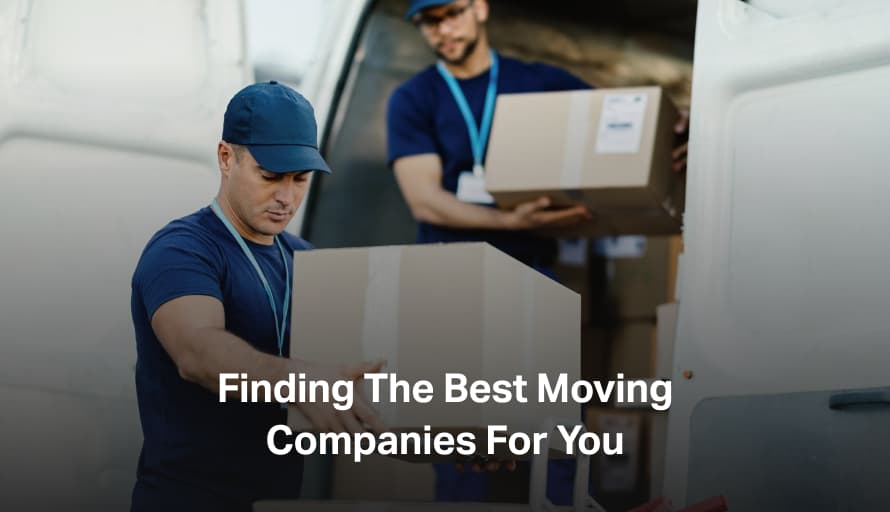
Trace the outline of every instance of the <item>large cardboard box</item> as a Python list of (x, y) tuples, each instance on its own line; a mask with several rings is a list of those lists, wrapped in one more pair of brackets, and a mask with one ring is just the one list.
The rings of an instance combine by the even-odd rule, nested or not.
[(654, 322), (658, 305), (671, 301), (669, 275), (671, 262), (670, 237), (648, 237), (645, 254), (636, 258), (621, 258), (610, 261), (607, 279), (607, 291), (612, 312), (624, 322)]
[(354, 462), (351, 457), (342, 455), (334, 457), (331, 487), (331, 499), (336, 500), (384, 502), (408, 501), (417, 502), (426, 502), (433, 501), (435, 497), (435, 477), (433, 466), (428, 464), (414, 464), (378, 455), (372, 455), (358, 463)]
[[(389, 403), (388, 385), (377, 408), (384, 422), (395, 431), (421, 429), (428, 424), (434, 431), (476, 432), (477, 447), (483, 450), (488, 425), (507, 425), (512, 432), (538, 432), (546, 417), (577, 419), (577, 403), (536, 403), (537, 373), (546, 373), (553, 378), (565, 372), (570, 383), (580, 377), (580, 296), (489, 245), (474, 243), (315, 250), (295, 253), (294, 260), (291, 357), (334, 364), (384, 358), (389, 364), (384, 370), (410, 382), (429, 380), (437, 392), (432, 403)], [(445, 372), (465, 374), (468, 380), (513, 380), (517, 374), (528, 378), (527, 403), (476, 403), (472, 401), (445, 403)], [(292, 407), (288, 422), (296, 429), (305, 429), (309, 423)]]
[(551, 196), (556, 206), (584, 203), (594, 214), (595, 219), (572, 228), (550, 231), (559, 236), (595, 236), (613, 234), (670, 234), (680, 232), (685, 186), (682, 177), (671, 171), (674, 126), (678, 117), (678, 112), (659, 86), (630, 88), (499, 95), (486, 160), (485, 176), (487, 189), (501, 208), (510, 208), (543, 195)]
[(608, 370), (609, 377), (614, 378), (618, 373), (622, 373), (628, 379), (645, 379), (654, 377), (655, 363), (655, 347), (656, 327), (650, 322), (634, 322), (618, 325), (610, 334), (610, 352)]

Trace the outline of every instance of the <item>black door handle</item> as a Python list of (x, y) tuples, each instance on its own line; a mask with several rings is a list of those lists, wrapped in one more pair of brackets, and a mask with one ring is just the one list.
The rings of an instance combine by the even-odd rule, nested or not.
[(877, 405), (886, 406), (890, 406), (890, 390), (882, 389), (884, 390), (856, 391), (842, 392), (831, 395), (829, 402), (829, 408), (833, 410), (843, 410), (851, 407), (864, 406), (873, 406)]

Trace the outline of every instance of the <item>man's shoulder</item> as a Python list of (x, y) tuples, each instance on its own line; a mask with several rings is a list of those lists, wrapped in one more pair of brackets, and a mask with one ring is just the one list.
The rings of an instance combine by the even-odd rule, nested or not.
[(204, 245), (213, 240), (214, 234), (211, 228), (211, 223), (214, 219), (214, 215), (212, 211), (208, 206), (193, 213), (171, 221), (166, 225), (154, 234), (146, 248), (147, 249), (161, 241), (168, 240), (172, 238), (177, 240), (178, 243), (191, 241), (198, 245)]
[(513, 92), (526, 92), (589, 89), (591, 86), (567, 70), (551, 64), (532, 61), (525, 61), (515, 58), (499, 55), (502, 73), (513, 86), (521, 89)]
[(513, 57), (503, 55), (499, 53), (498, 56), (501, 69), (506, 71), (523, 72), (527, 73), (530, 72), (565, 73), (564, 69), (554, 65), (536, 61), (528, 61)]
[(171, 221), (152, 236), (144, 248), (137, 266), (136, 275), (147, 269), (164, 267), (180, 257), (198, 257), (205, 261), (221, 260), (221, 249), (216, 239), (217, 235), (212, 228), (213, 213), (208, 206), (191, 214)]
[(432, 89), (433, 84), (440, 78), (435, 66), (428, 66), (397, 86), (391, 95), (390, 101), (399, 101), (410, 100), (417, 101), (422, 99), (428, 95)]
[(289, 248), (294, 251), (315, 249), (313, 245), (304, 239), (296, 235), (286, 232), (282, 232), (280, 235), (283, 239), (285, 246)]

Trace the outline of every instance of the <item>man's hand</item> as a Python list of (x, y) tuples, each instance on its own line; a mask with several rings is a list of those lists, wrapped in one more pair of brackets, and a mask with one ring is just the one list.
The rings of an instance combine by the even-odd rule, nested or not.
[(369, 429), (375, 433), (381, 433), (387, 430), (374, 409), (364, 395), (360, 383), (365, 373), (379, 373), (385, 363), (381, 361), (375, 362), (366, 362), (356, 365), (339, 367), (319, 365), (306, 362), (299, 362), (296, 370), (305, 374), (307, 379), (327, 381), (330, 385), (339, 380), (350, 380), (354, 382), (353, 405), (351, 409), (344, 411), (336, 410), (331, 403), (306, 402), (295, 404), (318, 432), (353, 433), (364, 432)]
[[(510, 472), (516, 471), (517, 465), (517, 460), (509, 460), (507, 461), (492, 461), (484, 463), (473, 463), (468, 465), (473, 473), (482, 473), (483, 471), (490, 472), (498, 472), (503, 466)], [(468, 464), (458, 463), (456, 466), (458, 472), (462, 472), (466, 471)]]
[(507, 214), (506, 221), (506, 228), (512, 230), (521, 230), (550, 227), (564, 227), (571, 226), (583, 221), (593, 219), (591, 213), (582, 205), (554, 210), (545, 210), (553, 204), (549, 197), (541, 197), (535, 200), (520, 204)]
[(685, 110), (680, 112), (680, 117), (675, 125), (674, 130), (678, 140), (684, 142), (673, 149), (672, 155), (673, 159), (672, 170), (678, 173), (682, 173), (686, 171), (688, 146), (689, 116), (689, 112)]

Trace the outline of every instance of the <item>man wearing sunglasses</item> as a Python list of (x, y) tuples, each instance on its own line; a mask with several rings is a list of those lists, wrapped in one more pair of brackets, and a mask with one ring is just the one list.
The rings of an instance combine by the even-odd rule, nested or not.
[(485, 25), (490, 13), (487, 0), (412, 0), (407, 15), (439, 59), (437, 66), (429, 67), (400, 86), (391, 97), (387, 112), (388, 158), (403, 194), (418, 224), (418, 243), (486, 241), (523, 262), (547, 273), (556, 251), (555, 241), (533, 235), (529, 230), (540, 227), (572, 224), (588, 218), (590, 213), (582, 206), (552, 211), (548, 198), (543, 197), (507, 212), (497, 209), (483, 191), (484, 155), (497, 94), (582, 89), (591, 88), (585, 82), (563, 70), (543, 64), (529, 64), (499, 55), (490, 49)]
[[(497, 94), (588, 89), (589, 85), (564, 70), (544, 64), (529, 64), (499, 55), (490, 48), (486, 28), (490, 7), (486, 0), (412, 0), (406, 15), (439, 59), (438, 65), (429, 67), (400, 86), (391, 97), (387, 112), (388, 158), (403, 194), (418, 224), (418, 243), (485, 241), (548, 275), (556, 252), (556, 241), (533, 235), (531, 229), (548, 226), (570, 225), (591, 217), (583, 206), (555, 210), (549, 209), (550, 201), (545, 197), (520, 205), (511, 211), (498, 210), (484, 190), (484, 157)], [(439, 501), (485, 501), (487, 497), (487, 475), (470, 472), (458, 472), (453, 465), (436, 465), (436, 496)], [(574, 466), (561, 461), (549, 467), (548, 497), (556, 504), (571, 504), (571, 484)]]

